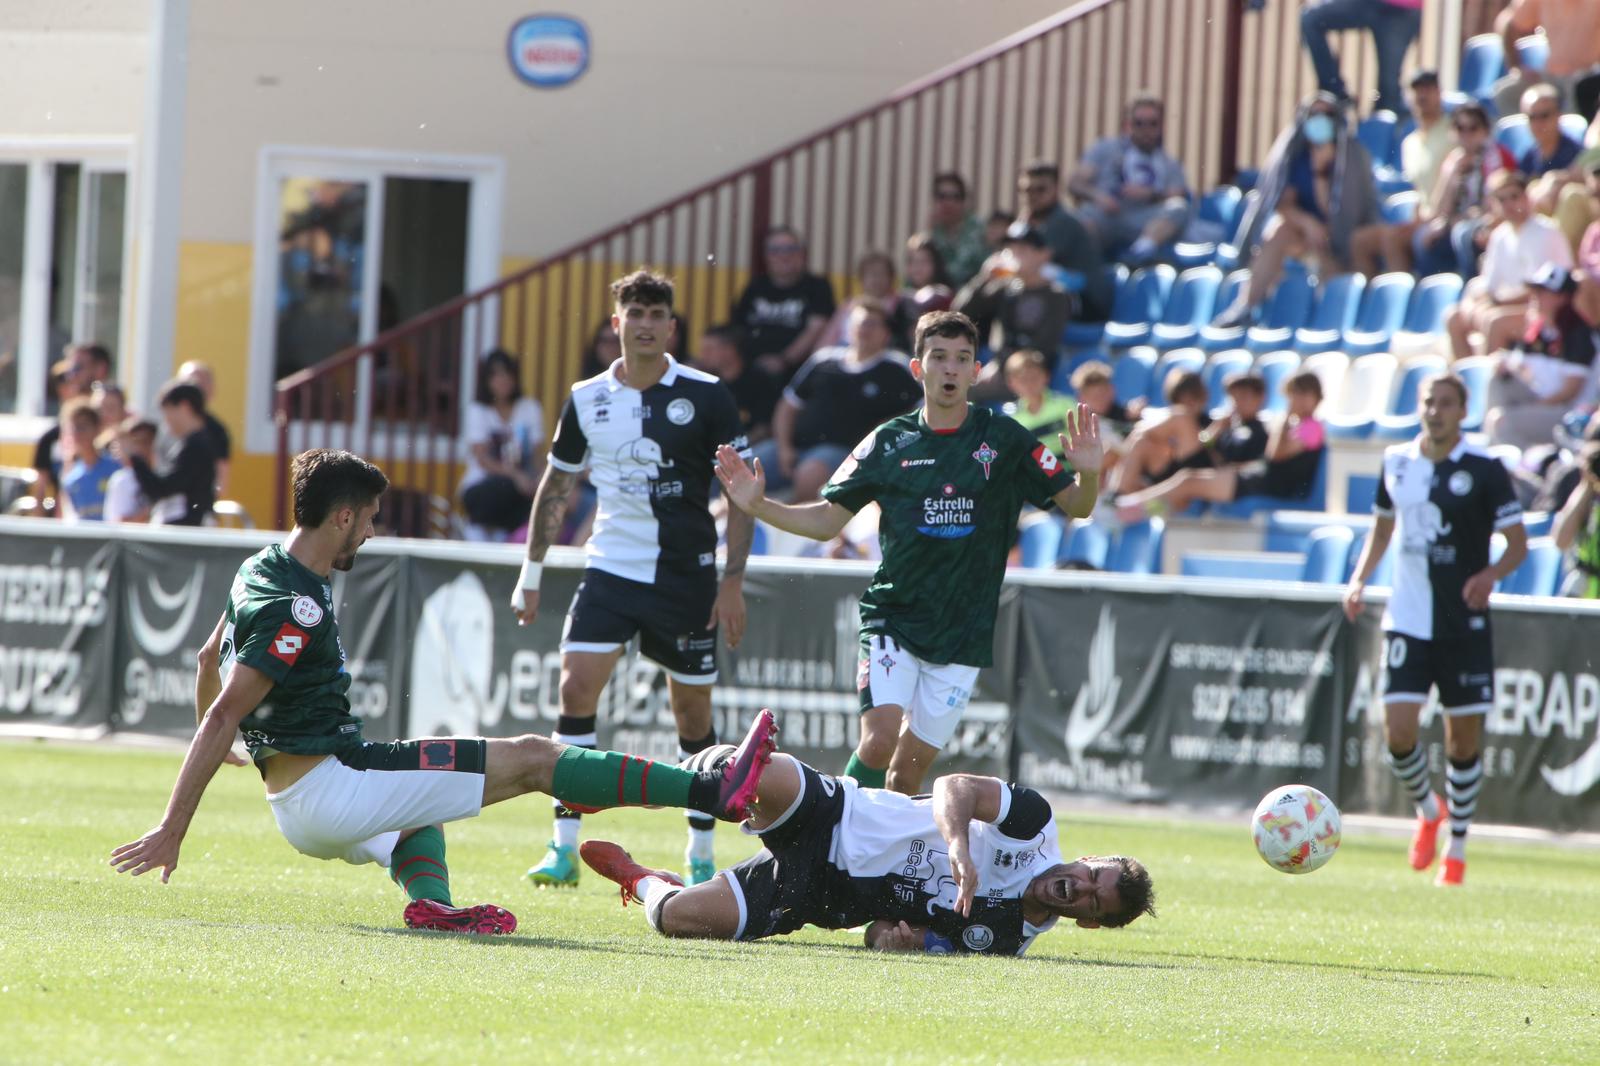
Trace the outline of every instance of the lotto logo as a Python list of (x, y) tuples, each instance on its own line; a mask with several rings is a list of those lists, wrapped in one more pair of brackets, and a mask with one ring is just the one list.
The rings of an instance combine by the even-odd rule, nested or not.
[(1033, 453), (1033, 457), (1041, 470), (1047, 474), (1053, 474), (1060, 469), (1060, 464), (1054, 453), (1048, 448), (1040, 444)]
[(270, 654), (290, 666), (294, 665), (308, 641), (307, 634), (293, 625), (285, 622), (274, 637), (269, 650)]

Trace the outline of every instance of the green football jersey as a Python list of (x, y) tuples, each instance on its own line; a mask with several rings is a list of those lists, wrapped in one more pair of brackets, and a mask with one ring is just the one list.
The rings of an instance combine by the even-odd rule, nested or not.
[(918, 410), (884, 423), (859, 444), (822, 492), (824, 498), (856, 513), (870, 502), (879, 503), (882, 561), (861, 602), (863, 629), (885, 631), (920, 659), (932, 663), (989, 667), (1000, 588), (1023, 503), (1048, 506), (1051, 497), (1075, 482), (1071, 469), (1013, 419), (971, 406), (966, 421), (956, 430), (938, 433), (927, 426)]
[(240, 724), (251, 758), (259, 762), (277, 753), (328, 754), (361, 744), (361, 721), (351, 714), (347, 694), (351, 681), (333, 613), (331, 584), (292, 557), (281, 545), (271, 545), (250, 558), (238, 569), (225, 611), (220, 670), (224, 681), (236, 662), (260, 671), (275, 683), (266, 700)]

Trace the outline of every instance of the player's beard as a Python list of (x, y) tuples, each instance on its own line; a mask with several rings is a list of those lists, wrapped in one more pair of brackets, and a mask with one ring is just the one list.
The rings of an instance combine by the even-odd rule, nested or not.
[(362, 542), (361, 538), (353, 532), (336, 555), (332, 564), (334, 569), (348, 572), (353, 568), (353, 564)]

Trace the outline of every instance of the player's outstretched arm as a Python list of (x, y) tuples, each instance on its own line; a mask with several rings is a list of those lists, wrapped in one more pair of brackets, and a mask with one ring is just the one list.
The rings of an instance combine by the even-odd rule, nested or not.
[(1359, 616), (1363, 603), (1366, 584), (1382, 558), (1392, 537), (1395, 523), (1393, 516), (1378, 515), (1361, 553), (1343, 599), (1344, 612), (1348, 620), (1353, 621)]
[(511, 598), (511, 605), (520, 625), (530, 624), (536, 618), (539, 604), (539, 588), (543, 560), (549, 548), (556, 540), (568, 509), (570, 497), (576, 486), (578, 473), (559, 469), (552, 463), (547, 465), (538, 487), (530, 513), (528, 528), (527, 553)]
[(830, 501), (820, 500), (798, 505), (785, 504), (770, 500), (765, 495), (765, 476), (758, 458), (751, 467), (732, 447), (725, 445), (718, 448), (716, 472), (725, 492), (737, 508), (781, 530), (824, 542), (838, 535), (854, 514), (850, 510)]
[(109, 863), (119, 871), (137, 875), (161, 867), (163, 884), (167, 882), (176, 866), (181, 844), (207, 785), (229, 751), (241, 721), (269, 695), (274, 683), (266, 674), (236, 662), (216, 701), (209, 707), (187, 751), (161, 823), (137, 840), (114, 849)]
[[(195, 695), (197, 726), (203, 721), (206, 710), (215, 702), (221, 690), (220, 659), (222, 637), (226, 624), (226, 615), (222, 615), (212, 633), (197, 655), (197, 666)], [(229, 765), (247, 766), (246, 760), (233, 753), (231, 747), (224, 759)]]
[(964, 916), (969, 916), (978, 881), (978, 872), (970, 854), (968, 835), (973, 819), (992, 823), (1000, 818), (1004, 783), (997, 778), (966, 774), (954, 774), (939, 778), (933, 787), (932, 802), (934, 821), (949, 849), (950, 864), (958, 885), (958, 894), (954, 909)]
[(864, 940), (867, 947), (875, 950), (891, 952), (922, 952), (927, 950), (927, 927), (913, 926), (903, 921), (876, 920), (868, 925), (865, 932)]
[(1059, 434), (1064, 457), (1072, 466), (1078, 478), (1074, 484), (1053, 497), (1057, 507), (1067, 516), (1073, 518), (1086, 518), (1092, 513), (1099, 495), (1099, 474), (1105, 457), (1099, 429), (1098, 416), (1081, 403), (1068, 416), (1066, 432)]

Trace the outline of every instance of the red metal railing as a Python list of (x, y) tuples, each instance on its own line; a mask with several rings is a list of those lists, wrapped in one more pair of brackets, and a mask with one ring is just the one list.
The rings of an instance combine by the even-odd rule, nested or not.
[[(974, 211), (1012, 205), (1015, 179), (1025, 161), (1043, 157), (1068, 169), (1091, 142), (1118, 130), (1123, 102), (1140, 89), (1153, 90), (1167, 102), (1167, 147), (1184, 162), (1193, 188), (1206, 189), (1258, 160), (1314, 82), (1300, 49), (1296, 2), (1269, 0), (1265, 11), (1245, 13), (1243, 0), (1081, 0), (1056, 15), (904, 88), (885, 101), (514, 273), (277, 383), (279, 527), (287, 525), (288, 456), (301, 448), (325, 444), (347, 447), (380, 461), (399, 492), (388, 509), (402, 533), (426, 534), (435, 527), (426, 517), (447, 509), (459, 458), (458, 421), (473, 362), (497, 346), (521, 356), (527, 388), (553, 420), (594, 330), (608, 312), (606, 286), (615, 275), (643, 264), (666, 270), (677, 281), (680, 311), (695, 330), (722, 321), (749, 275), (760, 270), (760, 238), (771, 225), (790, 224), (808, 237), (811, 269), (829, 275), (843, 296), (855, 292), (854, 263), (865, 250), (894, 250), (924, 225), (934, 173), (953, 169), (966, 175)], [(1450, 24), (1433, 4), (1416, 51), (1421, 64), (1443, 65), (1450, 85), (1464, 27)], [(1367, 35), (1351, 33), (1342, 42), (1352, 92), (1369, 92), (1376, 69)]]

